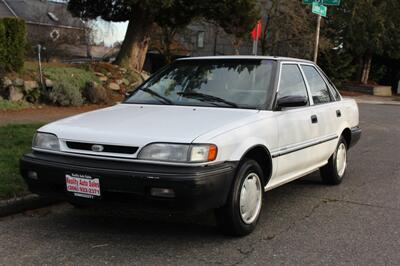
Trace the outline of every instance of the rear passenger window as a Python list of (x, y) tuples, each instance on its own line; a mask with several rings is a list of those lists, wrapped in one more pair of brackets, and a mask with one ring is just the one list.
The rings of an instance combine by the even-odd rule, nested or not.
[(318, 72), (313, 66), (310, 66), (302, 65), (302, 68), (309, 85), (311, 94), (314, 102), (314, 104), (319, 104), (328, 103), (332, 101), (328, 86), (327, 85), (324, 80)]
[(278, 99), (289, 96), (305, 96), (308, 100), (308, 96), (306, 87), (305, 82), (298, 66), (293, 64), (287, 64), (282, 66), (281, 77), (278, 93)]

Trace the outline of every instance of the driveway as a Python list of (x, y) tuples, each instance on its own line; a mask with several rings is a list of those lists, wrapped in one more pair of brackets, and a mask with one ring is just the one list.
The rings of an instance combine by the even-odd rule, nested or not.
[(220, 235), (214, 226), (213, 216), (209, 213), (193, 217), (142, 213), (125, 213), (114, 210), (81, 211), (64, 204), (5, 218), (0, 220), (0, 264), (5, 265), (37, 264), (98, 265), (114, 264), (147, 265), (159, 264), (204, 265), (216, 264), (233, 265), (239, 264), (278, 265), (400, 265), (400, 106), (361, 104), (361, 126), (364, 130), (361, 142), (350, 153), (348, 175), (341, 186), (332, 187), (321, 185), (318, 174), (312, 174), (302, 179), (274, 190), (266, 194), (262, 216), (258, 226), (254, 233), (244, 238), (232, 238)]

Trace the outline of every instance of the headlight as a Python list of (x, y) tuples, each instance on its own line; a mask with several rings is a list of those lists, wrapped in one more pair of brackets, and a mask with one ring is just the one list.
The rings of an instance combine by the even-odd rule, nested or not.
[(45, 133), (37, 132), (34, 137), (33, 140), (33, 145), (32, 143), (33, 148), (36, 148), (50, 150), (59, 151), (60, 149), (59, 141), (56, 135)]
[(158, 143), (154, 143), (156, 144), (151, 144), (143, 148), (138, 157), (139, 159), (148, 160), (166, 161), (175, 162), (205, 162), (214, 161), (217, 156), (217, 146), (210, 144), (203, 144), (199, 145), (195, 144), (191, 145), (183, 144), (176, 144)]

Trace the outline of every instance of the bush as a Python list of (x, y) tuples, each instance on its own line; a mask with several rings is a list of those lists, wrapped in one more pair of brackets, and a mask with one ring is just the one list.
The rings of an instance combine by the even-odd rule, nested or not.
[(13, 71), (19, 72), (22, 68), (24, 64), (25, 50), (27, 41), (26, 40), (26, 25), (24, 20), (17, 18), (4, 18), (0, 20), (0, 68), (8, 72)]
[(2, 78), (4, 74), (5, 70), (6, 51), (6, 42), (5, 31), (5, 27), (1, 20), (0, 21), (0, 76), (1, 74), (0, 78)]
[(52, 103), (61, 105), (62, 106), (79, 106), (83, 104), (83, 98), (81, 93), (80, 88), (76, 87), (71, 84), (66, 83), (62, 83), (60, 84), (55, 84), (54, 88), (52, 90), (49, 94), (49, 98)]
[(58, 104), (62, 106), (70, 106), (68, 105), (77, 106), (82, 105), (84, 101), (82, 96), (82, 92), (85, 88), (87, 83), (98, 79), (92, 72), (87, 71), (83, 69), (70, 67), (47, 67), (43, 70), (46, 77), (53, 81), (54, 87), (48, 96), (49, 100), (53, 103)]

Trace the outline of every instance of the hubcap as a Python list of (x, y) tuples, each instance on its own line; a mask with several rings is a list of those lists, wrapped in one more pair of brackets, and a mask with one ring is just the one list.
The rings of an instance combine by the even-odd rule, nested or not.
[(260, 179), (258, 175), (254, 173), (250, 173), (243, 182), (240, 193), (240, 211), (241, 217), (244, 223), (249, 224), (253, 223), (257, 218), (260, 212), (262, 203), (262, 188)]
[(345, 144), (341, 143), (338, 148), (337, 152), (336, 161), (337, 172), (340, 177), (342, 177), (343, 176), (346, 169), (347, 161), (347, 157), (346, 148)]

